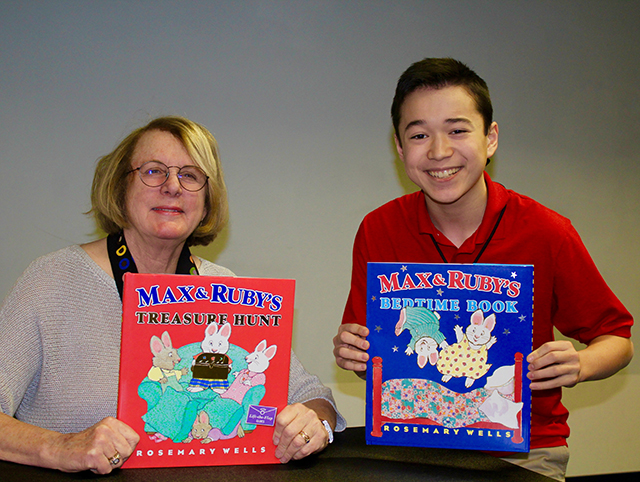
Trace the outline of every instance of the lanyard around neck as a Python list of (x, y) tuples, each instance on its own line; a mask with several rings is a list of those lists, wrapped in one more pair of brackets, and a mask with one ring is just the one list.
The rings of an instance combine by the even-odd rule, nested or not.
[[(123, 277), (126, 272), (138, 273), (135, 262), (126, 243), (124, 232), (116, 234), (112, 234), (107, 237), (107, 246), (111, 267), (121, 300), (123, 293)], [(199, 274), (194, 262), (186, 242), (182, 249), (177, 265), (176, 274), (186, 274), (197, 275)]]
[[(477, 263), (484, 252), (488, 246), (494, 235), (503, 216), (506, 209), (506, 204), (501, 211), (495, 224), (489, 236), (475, 259), (472, 263)], [(444, 263), (448, 263), (446, 258), (440, 247), (431, 233), (428, 233), (433, 243)]]

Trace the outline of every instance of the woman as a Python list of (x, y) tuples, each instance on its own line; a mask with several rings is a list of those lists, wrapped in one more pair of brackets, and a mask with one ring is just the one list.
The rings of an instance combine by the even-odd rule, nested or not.
[[(227, 269), (191, 255), (188, 246), (210, 244), (227, 221), (226, 192), (215, 139), (205, 128), (184, 118), (166, 117), (157, 119), (131, 133), (112, 153), (100, 159), (96, 169), (92, 191), (92, 212), (99, 226), (110, 236), (81, 246), (71, 246), (38, 259), (29, 266), (3, 304), (0, 315), (0, 394), (0, 459), (72, 472), (88, 469), (104, 475), (120, 465), (133, 452), (139, 436), (128, 426), (115, 418), (117, 401), (121, 310), (120, 290), (122, 273), (109, 259), (116, 241), (126, 242), (138, 273), (188, 273), (194, 270), (201, 275), (234, 275)], [(333, 429), (342, 430), (346, 423), (336, 410), (331, 393), (317, 378), (307, 373), (292, 351), (288, 405), (277, 417), (273, 440), (278, 458), (284, 463), (323, 449), (328, 443)]]

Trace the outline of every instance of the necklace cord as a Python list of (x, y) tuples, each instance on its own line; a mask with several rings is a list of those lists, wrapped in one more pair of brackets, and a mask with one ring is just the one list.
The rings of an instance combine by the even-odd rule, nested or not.
[[(497, 229), (506, 210), (506, 204), (501, 211), (495, 224), (490, 234), (473, 263), (477, 263), (484, 252), (488, 246), (494, 235)], [(428, 233), (434, 245), (445, 264), (448, 264), (448, 260), (446, 258), (439, 245), (432, 234)]]
[[(124, 232), (114, 234), (110, 234), (107, 238), (107, 249), (114, 279), (121, 299), (123, 295), (124, 281), (124, 274), (128, 272), (134, 273), (138, 273), (138, 269), (134, 260), (126, 243)], [(177, 265), (176, 274), (185, 274), (198, 275), (199, 273), (189, 249), (186, 243), (184, 243)]]

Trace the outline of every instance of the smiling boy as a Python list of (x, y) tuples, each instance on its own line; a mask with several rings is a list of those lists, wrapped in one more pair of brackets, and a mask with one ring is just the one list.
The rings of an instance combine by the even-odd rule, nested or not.
[[(485, 171), (488, 160), (498, 148), (498, 125), (494, 120), (489, 92), (484, 80), (462, 63), (452, 59), (425, 59), (410, 66), (399, 79), (392, 107), (392, 114), (397, 152), (410, 178), (421, 190), (396, 199), (369, 213), (360, 225), (354, 244), (351, 288), (340, 327), (334, 341), (334, 355), (339, 366), (364, 377), (368, 355), (366, 319), (366, 262), (476, 263), (533, 264), (535, 271), (535, 293), (533, 351), (527, 358), (532, 399), (531, 453), (511, 456), (504, 459), (559, 480), (564, 480), (568, 458), (568, 412), (561, 402), (562, 387), (571, 387), (582, 381), (601, 379), (612, 375), (629, 363), (634, 353), (629, 333), (634, 320), (603, 279), (569, 220), (529, 198), (493, 182)], [(587, 346), (577, 351), (570, 341), (554, 341), (553, 328)], [(575, 283), (587, 279), (590, 283)]]

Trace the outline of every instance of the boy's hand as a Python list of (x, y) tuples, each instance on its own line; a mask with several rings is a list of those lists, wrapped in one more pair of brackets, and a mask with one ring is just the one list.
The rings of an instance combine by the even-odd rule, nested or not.
[(589, 380), (601, 380), (610, 376), (627, 366), (633, 357), (633, 344), (629, 338), (612, 335), (601, 335), (590, 341), (585, 349), (577, 351), (570, 341), (551, 341), (543, 345), (528, 356), (529, 370), (527, 376), (531, 382), (531, 390), (546, 390), (550, 388), (565, 387), (574, 387), (577, 383)]
[(529, 372), (527, 376), (531, 381), (530, 388), (533, 390), (542, 390), (560, 387), (573, 387), (580, 381), (581, 367), (580, 355), (573, 345), (570, 341), (552, 341), (544, 344), (530, 354), (527, 358), (529, 365)]
[(368, 327), (353, 323), (340, 325), (337, 335), (333, 339), (334, 348), (333, 352), (338, 366), (346, 370), (352, 370), (363, 379), (366, 372), (366, 366), (369, 356), (366, 352), (369, 347), (369, 343), (366, 339), (369, 333)]
[(577, 351), (570, 341), (553, 341), (544, 344), (528, 356), (529, 369), (528, 378), (532, 381), (531, 390), (540, 390), (561, 387), (572, 387), (581, 382), (591, 380), (599, 380), (609, 377), (628, 365), (633, 356), (633, 344), (630, 339), (613, 335), (602, 335), (590, 341), (585, 349)]

